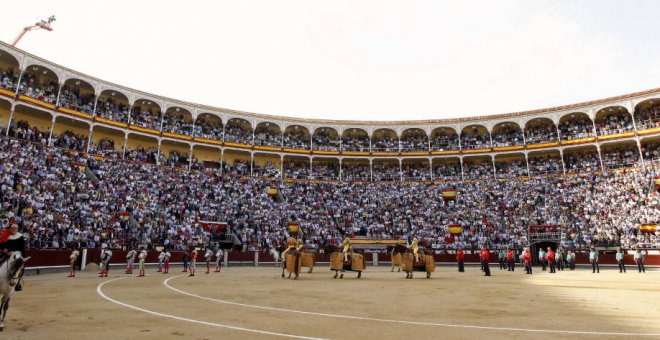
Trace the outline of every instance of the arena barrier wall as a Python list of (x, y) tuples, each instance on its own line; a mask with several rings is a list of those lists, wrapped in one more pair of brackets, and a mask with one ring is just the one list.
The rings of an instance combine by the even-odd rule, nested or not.
[[(27, 268), (40, 268), (68, 266), (70, 251), (66, 250), (43, 249), (39, 250), (28, 250), (26, 255), (31, 257), (27, 264)], [(260, 263), (271, 264), (275, 262), (272, 256), (265, 252), (237, 252), (233, 251), (228, 253), (228, 264), (249, 264), (256, 265)], [(390, 255), (379, 253), (375, 257), (371, 254), (364, 257), (368, 265), (372, 265), (374, 258), (380, 265), (389, 265)], [(87, 249), (84, 263), (100, 263), (100, 249)], [(112, 249), (113, 254), (110, 264), (125, 264), (127, 251)], [(455, 263), (456, 254), (434, 254), (435, 261), (439, 263)], [(615, 254), (599, 254), (599, 265), (616, 265)], [(645, 266), (660, 267), (660, 255), (647, 255), (645, 259)], [(589, 264), (587, 253), (576, 253), (576, 264), (581, 265)], [(180, 251), (171, 251), (171, 263), (181, 263), (184, 252)], [(159, 252), (154, 250), (148, 252), (146, 263), (157, 263)], [(475, 254), (465, 254), (465, 263), (480, 263), (479, 255)], [(329, 258), (325, 254), (317, 253), (316, 257), (317, 264), (329, 263)], [(626, 265), (634, 265), (633, 255), (628, 253), (624, 257)], [(205, 262), (201, 251), (197, 259), (198, 263)], [(497, 254), (491, 254), (490, 262), (497, 262)], [(82, 265), (83, 259), (81, 255), (78, 260), (78, 266)]]

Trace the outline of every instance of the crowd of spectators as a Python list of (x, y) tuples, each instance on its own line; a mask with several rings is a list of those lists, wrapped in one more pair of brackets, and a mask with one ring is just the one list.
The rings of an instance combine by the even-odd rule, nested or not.
[(339, 163), (323, 162), (316, 162), (312, 164), (312, 179), (317, 180), (332, 180), (334, 181), (339, 180)]
[(590, 137), (594, 137), (593, 126), (592, 121), (588, 118), (582, 116), (582, 119), (578, 118), (579, 119), (568, 120), (568, 119), (561, 123), (559, 127), (560, 128), (561, 140), (564, 141), (585, 138)]
[(156, 130), (161, 130), (161, 122), (162, 114), (159, 109), (155, 111), (151, 108), (145, 108), (141, 106), (135, 106), (132, 110), (130, 124), (144, 128)]
[(87, 145), (88, 137), (83, 135), (77, 134), (69, 130), (68, 130), (59, 135), (55, 134), (51, 137), (53, 145), (60, 148), (73, 150), (83, 152), (87, 152)]
[(42, 77), (35, 71), (29, 70), (23, 73), (18, 90), (18, 94), (37, 99), (52, 104), (56, 104), (57, 97), (59, 89), (59, 85), (56, 80), (48, 79), (46, 76)]
[(283, 165), (284, 171), (284, 178), (295, 179), (310, 179), (310, 164), (308, 161), (296, 160), (286, 160)]
[(343, 162), (341, 172), (341, 179), (344, 181), (367, 181), (371, 180), (371, 176), (370, 167), (368, 162)]
[(386, 162), (382, 163), (372, 163), (372, 169), (373, 181), (400, 181), (401, 179), (400, 168), (398, 162)]
[(496, 173), (497, 179), (507, 179), (521, 177), (528, 177), (527, 163), (524, 159), (522, 160), (514, 160), (502, 162), (495, 162)]
[(474, 180), (485, 179), (494, 179), (494, 170), (493, 163), (489, 160), (466, 160), (463, 164), (463, 169), (464, 179)]
[(169, 112), (164, 115), (164, 118), (162, 124), (162, 131), (186, 136), (191, 136), (192, 132), (193, 125), (192, 120), (187, 121), (186, 116), (182, 113), (171, 113)]
[(481, 134), (475, 133), (471, 134), (463, 133), (461, 136), (461, 148), (465, 150), (474, 149), (491, 148), (490, 135), (487, 131), (485, 134)]
[(128, 148), (127, 147), (124, 158), (129, 161), (142, 163), (157, 164), (157, 160), (158, 150), (156, 147), (150, 147), (138, 146), (132, 149)]
[(656, 103), (656, 104), (644, 109), (640, 108), (637, 108), (634, 113), (636, 125), (638, 130), (641, 130), (658, 127), (660, 126), (660, 103)]
[(78, 87), (72, 88), (68, 85), (64, 85), (60, 92), (60, 96), (58, 105), (65, 108), (89, 114), (93, 114), (94, 112), (95, 95), (92, 93), (94, 92), (85, 94), (80, 92), (80, 88)]
[(564, 153), (564, 159), (566, 171), (568, 173), (578, 173), (601, 170), (601, 165), (597, 150), (593, 152), (588, 152), (584, 152)]
[(372, 138), (372, 142), (371, 148), (373, 152), (399, 152), (399, 141), (397, 137), (393, 138), (387, 135), (380, 135), (382, 136)]
[(639, 161), (639, 151), (635, 145), (634, 149), (630, 148), (616, 148), (608, 151), (602, 150), (601, 155), (603, 161), (603, 165), (605, 169), (630, 168), (640, 166)]
[(551, 155), (543, 156), (529, 157), (528, 160), (529, 164), (529, 168), (531, 176), (548, 175), (560, 174), (563, 173), (562, 162), (558, 154), (556, 157)]
[(120, 153), (116, 148), (114, 140), (107, 138), (101, 138), (97, 143), (92, 140), (92, 141), (89, 147), (89, 153), (93, 154), (98, 155), (105, 158), (116, 159), (121, 158)]
[(14, 73), (13, 69), (9, 68), (5, 69), (0, 69), (0, 87), (7, 90), (15, 92), (17, 88), (18, 74)]
[(524, 140), (523, 133), (517, 125), (509, 124), (505, 124), (495, 133), (493, 135), (493, 147), (502, 147), (524, 145)]
[(128, 123), (130, 118), (130, 108), (128, 104), (114, 100), (110, 97), (105, 98), (98, 98), (97, 105), (95, 115), (102, 118), (122, 123)]
[[(491, 248), (527, 246), (527, 228), (531, 225), (558, 225), (564, 234), (563, 247), (582, 249), (591, 246), (660, 247), (657, 233), (639, 233), (639, 224), (660, 221), (660, 196), (652, 185), (655, 174), (651, 169), (596, 173), (585, 172), (571, 176), (545, 176), (524, 180), (494, 181), (492, 162), (466, 162), (466, 178), (479, 178), (484, 180), (450, 183), (459, 192), (455, 201), (444, 201), (441, 194), (446, 185), (427, 182), (340, 182), (287, 181), (250, 176), (250, 164), (244, 161), (223, 165), (223, 171), (191, 171), (154, 165), (140, 157), (145, 154), (155, 155), (155, 150), (128, 151), (127, 160), (95, 158), (91, 155), (48, 145), (44, 136), (35, 138), (30, 127), (20, 123), (20, 132), (0, 140), (0, 220), (2, 227), (15, 222), (27, 236), (30, 248), (63, 248), (71, 245), (94, 248), (106, 243), (113, 247), (144, 245), (152, 250), (157, 244), (176, 250), (210, 241), (199, 220), (227, 221), (246, 249), (266, 249), (288, 237), (287, 223), (295, 219), (304, 231), (306, 244), (314, 249), (340, 241), (345, 235), (390, 238), (417, 238), (433, 249), (478, 248), (483, 244)], [(567, 155), (567, 168), (593, 170), (593, 153), (575, 153)], [(399, 177), (398, 163), (383, 163), (374, 165), (374, 180), (381, 181), (390, 176)], [(287, 161), (284, 170), (301, 179), (309, 178), (309, 162)], [(368, 163), (344, 163), (342, 177), (347, 181), (352, 168), (362, 175), (368, 172)], [(449, 235), (448, 224), (461, 224), (463, 232), (457, 235)], [(265, 190), (269, 186), (278, 187), (282, 199), (270, 197)], [(506, 172), (514, 172), (522, 166), (514, 162)], [(552, 157), (540, 163), (558, 163)], [(85, 166), (94, 173), (94, 177), (86, 175)]]
[(455, 134), (451, 135), (447, 135), (439, 134), (431, 139), (431, 150), (459, 150), (460, 146), (459, 145), (458, 135)]
[(287, 148), (296, 149), (309, 150), (311, 146), (310, 144), (311, 142), (310, 135), (303, 129), (290, 129), (289, 131), (285, 131), (283, 138), (283, 147)]
[(430, 163), (422, 161), (420, 162), (402, 162), (402, 171), (403, 181), (427, 181), (431, 180), (431, 172)]
[(411, 133), (406, 135), (401, 138), (401, 152), (412, 151), (424, 151), (429, 152), (429, 142), (427, 137), (425, 133)]
[(230, 142), (246, 144), (252, 145), (253, 141), (253, 135), (252, 131), (244, 128), (239, 125), (228, 124), (225, 129), (224, 136), (226, 142)]
[(216, 119), (208, 118), (204, 115), (200, 115), (197, 119), (194, 125), (194, 137), (197, 137), (211, 140), (222, 141), (223, 139), (223, 128), (222, 123), (220, 119)]
[(254, 145), (276, 147), (282, 147), (282, 134), (278, 131), (269, 128), (264, 125), (258, 125), (255, 131), (255, 138)]
[(532, 126), (525, 130), (526, 134), (525, 136), (527, 144), (534, 144), (545, 143), (558, 142), (558, 139), (556, 127), (553, 125), (543, 125), (539, 124), (541, 125)]
[(357, 152), (370, 152), (370, 140), (368, 135), (364, 134), (346, 134), (342, 139), (342, 151)]
[(633, 120), (630, 115), (626, 111), (622, 114), (612, 114), (600, 120), (598, 118), (595, 122), (597, 130), (599, 136), (634, 131), (634, 127)]
[(460, 163), (456, 162), (456, 163), (447, 162), (447, 163), (438, 162), (433, 164), (434, 180), (445, 181), (457, 181), (462, 180), (462, 176)]
[(322, 128), (314, 132), (313, 138), (313, 150), (330, 151), (339, 151), (340, 141), (337, 135), (332, 136), (329, 129)]

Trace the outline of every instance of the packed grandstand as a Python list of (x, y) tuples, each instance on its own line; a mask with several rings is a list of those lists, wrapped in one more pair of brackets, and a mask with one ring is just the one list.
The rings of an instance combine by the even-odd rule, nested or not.
[[(183, 249), (210, 241), (201, 221), (226, 221), (247, 250), (267, 249), (289, 237), (289, 222), (298, 223), (310, 248), (323, 248), (326, 244), (340, 242), (345, 236), (394, 239), (417, 237), (425, 246), (436, 249), (518, 248), (528, 245), (528, 231), (535, 226), (550, 226), (561, 230), (562, 247), (580, 249), (590, 247), (659, 248), (660, 197), (656, 188), (656, 169), (660, 155), (660, 89), (555, 109), (467, 119), (408, 122), (362, 122), (289, 119), (206, 107), (151, 95), (98, 80), (61, 67), (2, 44), (0, 48), (0, 170), (2, 227), (16, 222), (27, 235), (29, 248), (100, 247), (104, 242), (112, 247), (163, 246), (168, 249)], [(442, 191), (456, 191), (455, 197), (448, 198)]]

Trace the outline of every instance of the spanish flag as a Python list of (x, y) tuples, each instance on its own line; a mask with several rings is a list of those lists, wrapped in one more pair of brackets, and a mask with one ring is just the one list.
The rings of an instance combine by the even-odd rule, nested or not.
[(442, 196), (444, 200), (455, 200), (457, 195), (457, 190), (455, 189), (443, 189), (442, 192)]
[(266, 193), (270, 196), (277, 196), (278, 192), (277, 188), (272, 186), (270, 186), (266, 188)]
[(448, 227), (449, 233), (453, 235), (456, 234), (462, 234), (463, 230), (462, 226), (459, 224), (450, 224)]
[(656, 189), (660, 189), (660, 176), (656, 176), (654, 179), (655, 187)]
[(289, 230), (290, 234), (297, 234), (299, 231), (299, 226), (297, 222), (289, 222), (288, 225)]
[(645, 224), (641, 224), (639, 230), (640, 232), (645, 233), (651, 233), (656, 232), (657, 228), (657, 224), (653, 223), (649, 223)]

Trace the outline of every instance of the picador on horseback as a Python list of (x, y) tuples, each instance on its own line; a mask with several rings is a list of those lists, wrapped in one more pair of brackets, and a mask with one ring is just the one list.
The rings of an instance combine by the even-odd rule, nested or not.
[(25, 262), (30, 258), (23, 258), (25, 251), (25, 240), (22, 234), (18, 232), (18, 225), (12, 224), (9, 228), (0, 232), (0, 294), (2, 297), (0, 301), (0, 331), (4, 330), (4, 322), (7, 313), (12, 292), (22, 290), (21, 284)]

